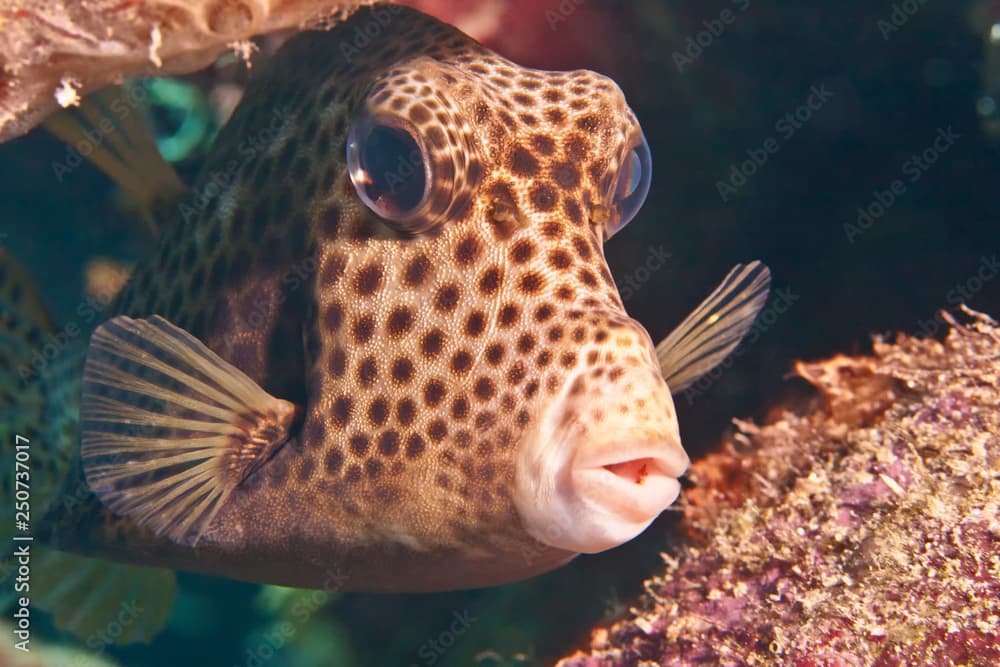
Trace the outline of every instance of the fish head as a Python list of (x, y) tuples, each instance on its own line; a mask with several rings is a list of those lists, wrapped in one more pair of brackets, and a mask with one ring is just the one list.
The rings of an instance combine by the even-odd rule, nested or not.
[(531, 547), (571, 553), (602, 551), (633, 538), (676, 498), (688, 460), (680, 444), (675, 409), (647, 332), (625, 310), (604, 256), (603, 243), (634, 216), (649, 188), (650, 153), (636, 118), (615, 82), (591, 71), (548, 72), (520, 67), (447, 26), (416, 14), (408, 27), (373, 40), (351, 69), (353, 79), (328, 82), (341, 92), (315, 95), (327, 105), (316, 112), (326, 126), (342, 128), (343, 144), (331, 144), (323, 163), (338, 167), (330, 185), (315, 198), (310, 213), (318, 242), (316, 344), (309, 412), (303, 432), (329, 451), (324, 471), (338, 481), (339, 501), (367, 519), (370, 538), (401, 542), (417, 550), (448, 548), (497, 554)]

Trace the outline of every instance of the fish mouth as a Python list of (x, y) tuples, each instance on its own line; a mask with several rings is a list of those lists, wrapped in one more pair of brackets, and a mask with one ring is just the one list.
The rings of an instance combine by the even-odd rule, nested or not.
[(517, 453), (514, 500), (526, 531), (539, 541), (556, 548), (583, 553), (594, 553), (618, 546), (642, 533), (680, 495), (680, 479), (690, 462), (682, 446), (673, 401), (654, 358), (647, 334), (636, 325), (631, 346), (626, 331), (619, 334), (610, 365), (625, 370), (613, 378), (608, 374), (596, 379), (592, 371), (580, 371), (565, 378), (562, 390), (542, 406), (538, 420)]
[(661, 444), (650, 447), (648, 452), (635, 451), (629, 446), (629, 455), (605, 460), (574, 462), (570, 475), (574, 492), (582, 502), (597, 512), (606, 515), (609, 522), (619, 521), (623, 524), (620, 528), (643, 526), (640, 531), (676, 500), (680, 492), (679, 478), (688, 466), (687, 456), (681, 451)]
[(616, 547), (638, 536), (680, 495), (680, 479), (690, 463), (678, 439), (666, 434), (635, 434), (629, 439), (627, 432), (605, 439), (595, 439), (572, 428), (552, 438), (542, 438), (539, 453), (521, 468), (515, 500), (526, 528), (537, 540), (553, 547), (578, 553), (595, 553)]

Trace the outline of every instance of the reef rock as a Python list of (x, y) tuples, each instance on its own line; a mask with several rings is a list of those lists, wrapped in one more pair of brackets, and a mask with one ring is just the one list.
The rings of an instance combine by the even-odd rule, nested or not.
[(362, 4), (371, 4), (371, 0), (50, 0), (0, 0), (0, 143), (27, 132), (57, 107), (77, 104), (82, 95), (128, 76), (156, 76), (192, 72), (208, 65), (227, 48), (249, 56), (251, 37), (285, 29), (336, 22)]
[(816, 387), (824, 399), (818, 409), (804, 416), (787, 412), (765, 427), (737, 421), (740, 430), (720, 452), (695, 463), (691, 472), (694, 487), (685, 495), (685, 521), (692, 538), (688, 545), (665, 557), (666, 571), (646, 582), (646, 593), (627, 620), (593, 631), (590, 649), (560, 661), (559, 667), (790, 665), (796, 667), (939, 665), (994, 666), (1000, 664), (1000, 327), (985, 315), (965, 310), (971, 321), (962, 325), (943, 312), (951, 328), (944, 342), (900, 336), (892, 345), (876, 338), (873, 357), (841, 357), (797, 365), (797, 373)]
[[(0, 0), (0, 144), (28, 132), (59, 106), (74, 106), (88, 93), (131, 76), (162, 76), (187, 74), (209, 66), (228, 49), (249, 64), (260, 43), (264, 49), (252, 62), (266, 56), (292, 30), (332, 26), (362, 5), (372, 4), (376, 0), (45, 0)], [(431, 14), (523, 64), (553, 68), (623, 69), (623, 51), (614, 48), (610, 33), (621, 35), (620, 7), (582, 4), (579, 0), (391, 0)], [(394, 16), (394, 7), (388, 6), (355, 39), (359, 49)], [(250, 40), (273, 33), (279, 33), (272, 41)]]

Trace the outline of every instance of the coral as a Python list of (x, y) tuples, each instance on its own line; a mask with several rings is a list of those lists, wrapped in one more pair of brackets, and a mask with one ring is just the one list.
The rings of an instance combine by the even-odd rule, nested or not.
[[(376, 0), (55, 0), (41, 4), (35, 0), (0, 0), (0, 143), (28, 132), (58, 106), (74, 106), (88, 93), (129, 76), (159, 76), (186, 74), (205, 68), (227, 49), (247, 63), (260, 45), (249, 40), (256, 37), (316, 25), (331, 25), (362, 5), (371, 4)], [(597, 9), (578, 3), (526, 0), (395, 0), (445, 20), (522, 64), (561, 68), (586, 67), (621, 70), (622, 49), (615, 49), (607, 38), (619, 14), (616, 8)]]
[(1000, 328), (987, 316), (966, 309), (971, 321), (962, 325), (943, 312), (951, 328), (944, 342), (900, 336), (893, 345), (876, 338), (873, 357), (839, 357), (815, 363), (798, 363), (796, 372), (817, 388), (823, 399), (819, 408), (800, 416), (787, 412), (765, 427), (743, 422), (723, 453), (714, 454), (693, 465), (694, 488), (685, 495), (685, 518), (692, 540), (672, 555), (664, 555), (665, 573), (646, 582), (646, 594), (628, 619), (593, 632), (590, 649), (560, 661), (560, 667), (739, 665), (783, 664), (798, 667), (940, 665), (994, 666), (1000, 663)]
[(192, 72), (208, 65), (226, 48), (246, 53), (252, 48), (247, 41), (254, 36), (313, 23), (334, 22), (367, 0), (57, 0), (41, 3), (34, 0), (0, 0), (0, 143), (27, 132), (56, 107), (76, 104), (82, 95), (128, 76), (162, 75)]

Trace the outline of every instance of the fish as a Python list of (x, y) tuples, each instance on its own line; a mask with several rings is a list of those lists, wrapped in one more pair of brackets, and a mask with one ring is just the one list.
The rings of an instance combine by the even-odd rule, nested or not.
[[(659, 345), (628, 315), (604, 256), (604, 245), (637, 215), (652, 184), (652, 156), (637, 119), (615, 82), (590, 70), (551, 72), (520, 67), (438, 20), (398, 5), (374, 4), (329, 30), (305, 31), (290, 39), (254, 76), (189, 189), (159, 157), (134, 108), (112, 93), (96, 96), (74, 122), (60, 115), (47, 126), (68, 141), (111, 117), (119, 129), (92, 150), (92, 160), (142, 203), (157, 243), (107, 310), (43, 364), (31, 363), (58, 331), (28, 273), (6, 254), (0, 258), (3, 350), (0, 371), (19, 390), (1, 395), (3, 409), (20, 417), (6, 426), (2, 446), (30, 439), (35, 493), (31, 533), (49, 566), (41, 576), (59, 593), (45, 605), (81, 634), (89, 627), (66, 608), (115, 609), (92, 598), (157, 600), (160, 610), (132, 634), (146, 638), (167, 617), (177, 569), (267, 584), (350, 591), (420, 592), (491, 586), (524, 579), (633, 539), (677, 498), (689, 458), (682, 447), (672, 395), (715, 367), (738, 345), (767, 299), (771, 273), (759, 260), (740, 265)], [(4, 477), (3, 494), (13, 494), (14, 478)]]

